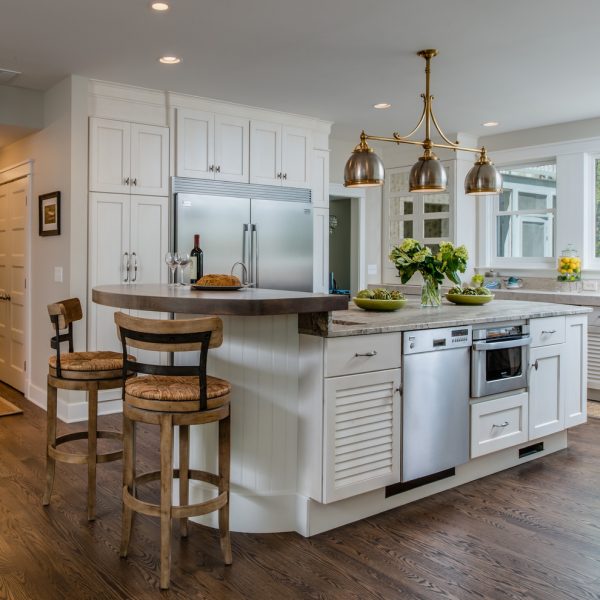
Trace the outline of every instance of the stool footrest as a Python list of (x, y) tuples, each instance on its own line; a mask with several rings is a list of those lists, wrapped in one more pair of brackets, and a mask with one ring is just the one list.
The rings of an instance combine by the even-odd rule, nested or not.
[[(224, 491), (214, 498), (200, 503), (180, 506), (173, 506), (171, 509), (171, 518), (182, 518), (194, 516), (198, 516), (212, 512), (221, 508), (227, 504), (228, 500), (228, 492)], [(126, 506), (136, 512), (151, 516), (160, 516), (160, 505), (144, 501), (137, 498), (124, 485), (123, 490), (123, 501)], [(218, 487), (221, 479), (218, 475), (204, 471), (190, 469), (188, 472), (188, 479), (202, 481)], [(135, 483), (136, 487), (149, 482), (159, 480), (161, 475), (160, 471), (155, 471), (141, 474), (135, 478)], [(173, 469), (173, 478), (177, 480), (180, 476), (179, 469)]]
[[(82, 431), (65, 434), (57, 437), (53, 445), (49, 445), (47, 448), (48, 455), (60, 462), (75, 464), (87, 464), (88, 460), (88, 455), (80, 452), (70, 452), (58, 449), (57, 446), (70, 442), (81, 440), (87, 440), (89, 436), (88, 431)], [(98, 454), (96, 455), (96, 463), (103, 463), (121, 459), (122, 457), (122, 450)], [(96, 432), (97, 439), (113, 439), (122, 441), (122, 434), (119, 432), (101, 430)]]

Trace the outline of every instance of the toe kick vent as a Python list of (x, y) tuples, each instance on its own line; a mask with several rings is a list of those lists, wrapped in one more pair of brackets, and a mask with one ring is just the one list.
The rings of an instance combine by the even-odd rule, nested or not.
[(539, 442), (529, 446), (519, 449), (519, 458), (523, 458), (540, 452), (544, 450), (544, 442)]

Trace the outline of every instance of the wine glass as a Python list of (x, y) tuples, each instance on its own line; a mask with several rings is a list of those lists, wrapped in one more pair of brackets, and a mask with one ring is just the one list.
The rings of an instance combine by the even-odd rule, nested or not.
[(191, 260), (190, 254), (186, 252), (177, 253), (177, 257), (176, 261), (179, 266), (181, 270), (180, 273), (180, 284), (181, 286), (185, 285), (184, 280), (184, 272), (186, 267), (190, 264)]
[(167, 252), (164, 258), (165, 262), (169, 269), (171, 274), (170, 279), (169, 287), (172, 287), (176, 285), (176, 280), (175, 275), (178, 264), (177, 259), (177, 252)]

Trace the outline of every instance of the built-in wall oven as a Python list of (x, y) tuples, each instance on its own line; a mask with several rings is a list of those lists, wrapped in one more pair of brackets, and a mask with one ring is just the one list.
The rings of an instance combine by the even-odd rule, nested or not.
[(492, 324), (473, 328), (472, 334), (471, 371), (471, 396), (477, 398), (527, 387), (528, 381), (529, 348), (531, 341), (528, 325), (523, 321), (504, 324)]

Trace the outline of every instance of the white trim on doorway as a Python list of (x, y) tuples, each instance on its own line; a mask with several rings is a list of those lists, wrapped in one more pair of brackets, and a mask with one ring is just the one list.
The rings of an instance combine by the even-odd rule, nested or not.
[(366, 288), (366, 190), (363, 188), (348, 188), (339, 183), (330, 183), (329, 190), (329, 197), (334, 196), (344, 198), (350, 198), (352, 202), (352, 215), (353, 219), (356, 223), (356, 230), (353, 224), (353, 234), (356, 232), (357, 235), (353, 235), (352, 246), (357, 248), (352, 251), (353, 262), (351, 271), (357, 280), (356, 291)]
[(32, 319), (31, 312), (31, 293), (30, 276), (31, 270), (32, 224), (33, 199), (32, 186), (32, 161), (28, 160), (5, 168), (0, 169), (0, 185), (23, 178), (27, 178), (26, 191), (27, 200), (26, 201), (27, 207), (25, 229), (25, 298), (25, 330), (24, 334), (25, 344), (25, 359), (26, 363), (24, 387), (24, 393), (28, 399), (31, 395), (31, 370), (32, 360), (31, 355), (32, 351), (31, 326)]

